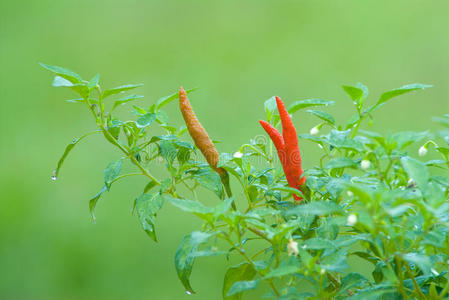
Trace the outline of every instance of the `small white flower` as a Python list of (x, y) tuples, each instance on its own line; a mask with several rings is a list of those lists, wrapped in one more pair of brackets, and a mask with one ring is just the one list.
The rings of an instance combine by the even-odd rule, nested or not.
[(347, 196), (349, 197), (353, 197), (353, 195), (354, 195), (352, 191), (347, 191)]
[(310, 133), (311, 135), (315, 135), (319, 133), (319, 128), (315, 126), (316, 127), (314, 127), (310, 129)]
[(243, 156), (243, 154), (242, 153), (238, 151), (239, 152), (235, 152), (233, 156), (235, 158), (242, 158)]
[(421, 157), (426, 155), (428, 151), (426, 147), (425, 146), (421, 146), (418, 151), (419, 156), (421, 156)]
[(287, 247), (288, 255), (291, 256), (297, 256), (299, 254), (298, 243), (296, 242), (292, 239), (290, 239), (288, 244)]
[(362, 160), (361, 162), (361, 166), (362, 170), (368, 170), (370, 168), (371, 164), (372, 163), (368, 160)]
[(354, 226), (357, 222), (357, 216), (354, 214), (350, 214), (347, 219), (347, 225), (350, 226)]

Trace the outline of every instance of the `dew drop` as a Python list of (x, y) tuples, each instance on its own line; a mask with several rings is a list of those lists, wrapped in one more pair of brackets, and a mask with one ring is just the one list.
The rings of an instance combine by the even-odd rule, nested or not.
[(192, 292), (187, 290), (186, 293), (188, 295), (192, 295)]
[(57, 180), (56, 171), (55, 169), (52, 173), (51, 180), (56, 181)]

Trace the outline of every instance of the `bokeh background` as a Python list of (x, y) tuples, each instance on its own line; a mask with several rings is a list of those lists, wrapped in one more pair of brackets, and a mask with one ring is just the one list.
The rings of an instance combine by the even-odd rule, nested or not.
[[(201, 88), (191, 98), (198, 115), (213, 138), (223, 141), (218, 146), (220, 151), (232, 152), (251, 138), (263, 133), (256, 120), (264, 118), (263, 101), (274, 95), (280, 95), (287, 103), (312, 97), (333, 100), (338, 104), (330, 109), (341, 123), (353, 112), (350, 102), (340, 85), (361, 82), (369, 86), (371, 102), (383, 91), (416, 82), (434, 84), (435, 88), (397, 98), (377, 113), (373, 129), (378, 131), (438, 129), (430, 117), (448, 112), (449, 74), (449, 2), (444, 0), (291, 1), (277, 0), (178, 1), (174, 0), (121, 1), (85, 0), (50, 1), (51, 0), (0, 1), (0, 205), (0, 299), (220, 299), (222, 280), (226, 265), (221, 258), (198, 259), (192, 275), (192, 284), (199, 294), (188, 297), (177, 279), (173, 259), (176, 248), (182, 236), (199, 226), (197, 220), (167, 205), (158, 217), (159, 244), (154, 243), (144, 234), (131, 210), (133, 200), (145, 183), (140, 180), (124, 180), (102, 198), (97, 208), (97, 224), (92, 224), (86, 201), (102, 187), (102, 171), (109, 161), (121, 156), (98, 136), (88, 138), (74, 150), (56, 182), (50, 180), (51, 173), (66, 144), (95, 125), (85, 107), (63, 101), (76, 96), (67, 91), (50, 87), (52, 76), (39, 66), (38, 62), (64, 66), (89, 79), (98, 72), (105, 87), (141, 82), (146, 85), (139, 91), (147, 97), (135, 104), (145, 106), (175, 91), (179, 85)], [(299, 131), (307, 132), (319, 121), (302, 113), (296, 113), (293, 119)], [(314, 165), (318, 157), (316, 145), (302, 142), (305, 168)], [(174, 123), (182, 124), (180, 115), (173, 103), (167, 109)], [(248, 293), (247, 299), (260, 299), (260, 292)]]

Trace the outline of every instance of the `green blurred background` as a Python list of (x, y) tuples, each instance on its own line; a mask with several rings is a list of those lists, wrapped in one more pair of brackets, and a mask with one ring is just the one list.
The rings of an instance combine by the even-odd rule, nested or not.
[[(448, 1), (388, 0), (358, 1), (283, 1), (254, 0), (250, 1), (176, 1), (29, 0), (25, 1), (0, 1), (0, 164), (2, 171), (0, 181), (0, 299), (220, 299), (222, 280), (226, 265), (221, 257), (198, 260), (192, 275), (192, 284), (199, 294), (187, 297), (177, 278), (173, 262), (174, 253), (182, 236), (198, 227), (198, 221), (167, 205), (158, 217), (159, 244), (152, 242), (139, 227), (136, 217), (131, 215), (132, 202), (145, 183), (141, 180), (124, 180), (102, 198), (97, 208), (97, 225), (90, 220), (86, 200), (102, 187), (102, 170), (110, 160), (120, 157), (119, 153), (98, 136), (89, 138), (75, 149), (56, 182), (50, 180), (51, 173), (66, 144), (95, 125), (85, 107), (63, 101), (76, 96), (67, 91), (50, 87), (52, 76), (39, 66), (38, 62), (68, 67), (88, 79), (98, 72), (105, 87), (141, 82), (146, 85), (139, 91), (147, 97), (137, 103), (145, 107), (181, 86), (201, 88), (191, 98), (198, 115), (213, 138), (221, 140), (219, 151), (232, 152), (251, 138), (263, 133), (256, 120), (264, 118), (263, 102), (273, 95), (279, 95), (287, 102), (314, 97), (335, 100), (338, 106), (329, 109), (342, 123), (352, 112), (351, 105), (340, 86), (361, 81), (370, 87), (371, 102), (383, 91), (416, 82), (434, 84), (435, 88), (396, 99), (377, 113), (374, 129), (379, 131), (436, 129), (430, 118), (448, 111), (449, 41)], [(318, 120), (298, 112), (293, 118), (299, 132), (307, 132)], [(317, 162), (316, 146), (302, 142), (305, 168)], [(173, 103), (167, 109), (175, 123), (181, 124), (180, 114)], [(260, 293), (254, 292), (246, 298), (260, 299)]]

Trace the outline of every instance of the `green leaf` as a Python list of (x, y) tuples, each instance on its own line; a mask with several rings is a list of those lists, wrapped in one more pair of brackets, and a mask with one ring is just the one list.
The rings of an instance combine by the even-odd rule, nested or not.
[(405, 85), (397, 89), (394, 89), (384, 93), (381, 95), (378, 101), (375, 105), (372, 110), (373, 110), (392, 98), (410, 92), (418, 90), (420, 90), (432, 87), (432, 85), (430, 85), (415, 83), (416, 84), (411, 84)]
[(241, 281), (245, 281), (253, 279), (256, 274), (256, 272), (251, 264), (245, 262), (236, 266), (231, 267), (226, 271), (224, 279), (222, 291), (222, 295), (224, 300), (239, 300), (243, 297), (241, 293), (237, 293), (231, 296), (226, 296), (229, 292), (231, 287), (235, 283)]
[(52, 85), (54, 87), (72, 87), (75, 85), (72, 82), (60, 76), (55, 76), (53, 80)]
[(305, 249), (319, 250), (324, 249), (335, 249), (336, 247), (334, 243), (329, 240), (321, 238), (311, 238), (305, 241), (304, 240), (303, 246), (305, 246)]
[(368, 93), (368, 88), (362, 84), (360, 83), (356, 83), (358, 84), (354, 87), (355, 86), (348, 86), (344, 85), (343, 88), (345, 91), (357, 105), (360, 105), (361, 101), (367, 97)]
[(214, 211), (214, 209), (209, 207), (204, 206), (203, 204), (197, 201), (181, 199), (174, 198), (169, 196), (165, 196), (167, 201), (168, 201), (175, 206), (183, 210), (184, 211), (202, 215), (212, 214)]
[(215, 218), (226, 215), (230, 209), (234, 200), (233, 196), (229, 198), (227, 198), (220, 202), (214, 209), (214, 216)]
[(159, 143), (160, 153), (163, 158), (171, 165), (176, 157), (177, 157), (177, 153), (178, 151), (172, 142), (164, 140)]
[(197, 180), (200, 185), (214, 192), (220, 199), (223, 198), (223, 186), (220, 178), (218, 174), (210, 168), (208, 167), (200, 169), (194, 173), (194, 179)]
[(339, 214), (343, 213), (343, 210), (337, 203), (329, 201), (315, 201), (304, 204), (296, 206), (286, 211), (286, 215), (311, 215), (322, 216), (331, 214), (335, 213), (339, 213)]
[(357, 164), (351, 159), (347, 157), (341, 157), (333, 159), (331, 161), (326, 164), (324, 168), (327, 169), (335, 169), (351, 167), (356, 167)]
[(327, 106), (335, 104), (335, 103), (336, 102), (327, 100), (319, 99), (305, 99), (307, 100), (302, 100), (294, 102), (293, 104), (289, 106), (288, 111), (291, 115), (292, 114), (299, 110), (310, 107), (321, 106)]
[(349, 138), (348, 135), (350, 132), (350, 130), (343, 131), (335, 130), (331, 130), (331, 132), (325, 137), (325, 141), (332, 146), (336, 148), (339, 148), (353, 150), (360, 152), (364, 149), (362, 143), (356, 140)]
[[(157, 102), (156, 107), (156, 111), (159, 110), (166, 105), (174, 100), (179, 98), (179, 92), (177, 92), (170, 95), (160, 98)], [(185, 90), (186, 94), (188, 94), (198, 89), (196, 88), (192, 88), (194, 89), (189, 89)]]
[(299, 190), (291, 187), (285, 186), (276, 186), (271, 189), (274, 190), (281, 191), (294, 194), (302, 198), (304, 198), (304, 197), (303, 193)]
[(98, 74), (96, 74), (89, 82), (87, 86), (89, 89), (90, 90), (94, 89), (99, 83), (100, 75)]
[(413, 158), (406, 156), (401, 158), (401, 162), (404, 169), (409, 177), (410, 178), (415, 181), (417, 185), (421, 190), (425, 190), (427, 187), (429, 179), (429, 174), (427, 166), (422, 162)]
[(52, 175), (52, 179), (55, 180), (58, 178), (60, 170), (66, 158), (73, 148), (82, 140), (88, 136), (93, 134), (95, 133), (99, 133), (102, 131), (97, 130), (86, 134), (85, 134), (79, 138), (74, 139), (69, 145), (67, 145), (65, 150), (63, 154), (59, 160), (57, 166)]
[(103, 98), (105, 98), (109, 96), (125, 92), (126, 91), (137, 88), (143, 86), (143, 84), (127, 84), (129, 85), (124, 85), (120, 86), (110, 89), (104, 91), (103, 94)]
[(279, 266), (279, 267), (269, 272), (264, 278), (269, 279), (267, 278), (280, 277), (293, 274), (299, 271), (300, 270), (300, 266), (294, 265), (282, 265), (284, 266)]
[(117, 107), (124, 104), (128, 103), (128, 102), (136, 100), (145, 97), (141, 95), (130, 95), (121, 98), (115, 101), (113, 106), (112, 111)]
[(197, 251), (200, 245), (205, 243), (215, 234), (196, 231), (190, 234), (186, 235), (182, 240), (176, 252), (175, 257), (175, 266), (178, 276), (186, 290), (186, 292), (190, 294), (195, 293), (192, 288), (189, 281), (191, 273), (195, 258), (189, 254)]
[(105, 185), (94, 197), (89, 200), (89, 208), (91, 215), (92, 218), (94, 222), (96, 222), (96, 218), (94, 212), (96, 205), (99, 199), (104, 192), (108, 190), (107, 186)]
[(140, 128), (144, 128), (152, 124), (156, 119), (156, 114), (152, 113), (147, 113), (138, 118), (138, 119), (136, 122), (137, 127)]
[(109, 163), (103, 173), (104, 175), (104, 179), (105, 185), (109, 191), (112, 182), (119, 176), (121, 170), (122, 164), (123, 159), (119, 159), (119, 160)]
[(164, 200), (163, 196), (158, 193), (154, 194), (143, 194), (136, 198), (136, 209), (138, 216), (139, 221), (142, 227), (147, 234), (151, 238), (157, 243), (157, 239), (155, 231), (155, 218), (157, 213), (163, 205)]
[(253, 280), (251, 281), (239, 281), (234, 283), (229, 290), (229, 291), (227, 294), (227, 296), (232, 296), (238, 293), (241, 293), (245, 291), (252, 290), (256, 288), (259, 282), (258, 280)]
[(420, 270), (426, 275), (430, 274), (431, 270), (432, 264), (430, 257), (427, 255), (415, 253), (408, 253), (403, 255), (403, 259), (409, 263), (416, 265)]
[(339, 294), (343, 295), (347, 295), (347, 291), (353, 288), (359, 288), (364, 286), (369, 281), (364, 276), (358, 273), (352, 272), (348, 274), (342, 279), (341, 286), (339, 292)]
[(270, 122), (275, 114), (276, 114), (277, 104), (276, 105), (275, 95), (264, 102), (264, 106), (266, 113), (267, 121)]
[(329, 113), (317, 110), (307, 110), (306, 112), (310, 113), (321, 119), (326, 122), (332, 125), (335, 125), (335, 121), (334, 117), (330, 114)]
[(65, 79), (74, 84), (82, 83), (83, 79), (79, 75), (72, 71), (58, 66), (53, 66), (41, 63), (40, 64), (41, 66), (48, 70)]

